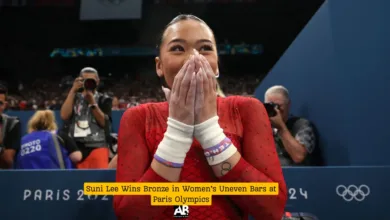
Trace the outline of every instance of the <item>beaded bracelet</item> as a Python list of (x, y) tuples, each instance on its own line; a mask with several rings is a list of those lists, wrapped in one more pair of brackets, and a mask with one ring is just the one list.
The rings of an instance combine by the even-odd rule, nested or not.
[(211, 147), (204, 150), (204, 155), (207, 157), (212, 157), (217, 155), (221, 153), (230, 147), (232, 144), (231, 140), (227, 137), (226, 138), (221, 141), (221, 142), (216, 145)]
[(163, 164), (169, 167), (176, 168), (182, 168), (184, 164), (180, 163), (176, 163), (168, 161), (162, 158), (155, 154), (154, 157), (154, 159)]

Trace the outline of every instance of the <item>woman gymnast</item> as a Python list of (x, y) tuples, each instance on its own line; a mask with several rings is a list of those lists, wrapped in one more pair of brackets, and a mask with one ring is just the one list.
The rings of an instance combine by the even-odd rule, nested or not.
[[(219, 75), (217, 49), (213, 32), (204, 21), (194, 15), (179, 15), (168, 24), (163, 32), (159, 46), (159, 56), (155, 58), (157, 75), (163, 78), (170, 89), (167, 102), (144, 104), (127, 110), (121, 118), (118, 141), (118, 160), (116, 182), (279, 182), (279, 196), (212, 196), (212, 206), (190, 206), (189, 219), (248, 219), (249, 215), (259, 220), (281, 220), (287, 198), (286, 187), (281, 167), (276, 152), (270, 122), (262, 103), (254, 98), (235, 96), (224, 98), (217, 96), (216, 79)], [(116, 215), (120, 220), (137, 219), (172, 219), (174, 208), (165, 206), (151, 206), (150, 196), (114, 196), (114, 207)]]

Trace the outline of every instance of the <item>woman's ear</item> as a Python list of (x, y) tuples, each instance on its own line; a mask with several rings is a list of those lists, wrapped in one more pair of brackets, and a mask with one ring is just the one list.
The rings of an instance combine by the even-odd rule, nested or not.
[(158, 76), (159, 77), (163, 77), (163, 74), (161, 61), (159, 57), (156, 57), (155, 60), (156, 68), (156, 72)]

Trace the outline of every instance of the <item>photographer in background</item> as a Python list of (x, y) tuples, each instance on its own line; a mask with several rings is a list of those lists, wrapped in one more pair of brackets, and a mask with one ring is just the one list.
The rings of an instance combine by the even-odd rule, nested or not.
[(30, 119), (28, 123), (28, 134), (24, 135), (21, 141), (21, 148), (17, 155), (17, 159), (15, 165), (15, 169), (70, 169), (74, 168), (74, 164), (78, 163), (82, 159), (82, 155), (73, 140), (69, 137), (67, 133), (59, 132), (57, 130), (57, 126), (54, 113), (50, 110), (38, 110)]
[(18, 118), (9, 116), (3, 113), (6, 107), (7, 101), (6, 103), (7, 89), (4, 85), (0, 85), (0, 169), (12, 169), (16, 152), (19, 150), (21, 141), (21, 124)]
[(69, 135), (73, 138), (83, 155), (83, 161), (76, 165), (78, 169), (104, 169), (108, 168), (109, 157), (109, 153), (111, 122), (111, 117), (112, 99), (96, 91), (99, 84), (99, 76), (95, 68), (87, 67), (82, 69), (78, 78), (76, 78), (61, 109), (61, 118), (67, 123)]
[(321, 163), (319, 158), (313, 156), (314, 154), (314, 150), (317, 149), (317, 136), (314, 127), (311, 122), (306, 119), (299, 117), (289, 116), (290, 104), (291, 104), (288, 91), (284, 86), (274, 86), (266, 90), (264, 104), (270, 119), (274, 132), (274, 137), (279, 158), (282, 166), (309, 166), (318, 165)]

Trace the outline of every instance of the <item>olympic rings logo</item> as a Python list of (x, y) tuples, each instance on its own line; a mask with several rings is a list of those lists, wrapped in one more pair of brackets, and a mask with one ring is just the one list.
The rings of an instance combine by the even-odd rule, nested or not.
[(353, 200), (355, 200), (359, 202), (363, 201), (370, 193), (370, 188), (366, 185), (354, 186), (356, 185), (343, 186), (345, 185), (340, 185), (336, 187), (336, 193), (346, 201), (349, 202)]

